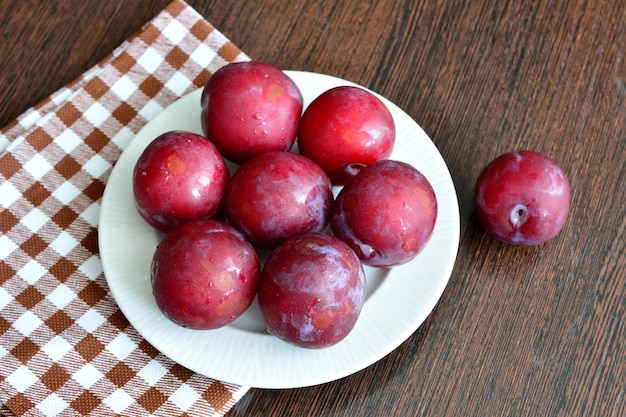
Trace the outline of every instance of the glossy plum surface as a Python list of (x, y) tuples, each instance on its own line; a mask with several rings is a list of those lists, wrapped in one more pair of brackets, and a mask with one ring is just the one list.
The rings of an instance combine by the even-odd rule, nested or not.
[(268, 332), (291, 344), (308, 348), (321, 348), (333, 345), (346, 337), (354, 327), (360, 314), (365, 299), (366, 289), (365, 273), (358, 257), (345, 243), (330, 235), (322, 233), (309, 233), (289, 239), (274, 250), (264, 265), (258, 284), (258, 301)]
[(360, 168), (378, 160), (386, 158), (391, 154), (395, 140), (395, 125), (391, 113), (382, 101), (370, 92), (362, 88), (349, 86), (340, 86), (326, 91), (317, 97), (304, 111), (300, 124), (298, 136), (299, 152), (319, 164), (335, 185), (343, 185), (357, 173)]
[(546, 242), (558, 234), (564, 225), (568, 215), (570, 202), (570, 185), (565, 173), (556, 162), (542, 153), (524, 150), (501, 155), (488, 164), (480, 174), (475, 185), (474, 206), (478, 220), (489, 233), (498, 239), (511, 244), (534, 245)]
[(200, 220), (182, 225), (165, 235), (155, 251), (151, 267), (151, 282), (154, 296), (158, 307), (170, 320), (179, 325), (190, 329), (205, 330), (223, 327), (237, 318), (250, 306), (256, 294), (256, 286), (260, 270), (260, 263), (255, 251), (239, 232), (224, 223), (213, 220)]
[(432, 234), (437, 216), (437, 201), (434, 191), (426, 177), (415, 168), (407, 163), (393, 160), (383, 160), (371, 164), (361, 170), (341, 191), (337, 197), (332, 211), (330, 224), (333, 233), (348, 244), (357, 254), (364, 264), (376, 267), (388, 267), (403, 264), (413, 259), (424, 247)]
[(287, 151), (294, 145), (303, 105), (301, 92), (293, 80), (275, 66), (265, 63), (252, 61), (228, 64), (217, 71), (208, 80), (203, 90), (201, 98), (201, 124), (205, 134), (218, 148), (225, 158), (239, 164), (262, 152), (277, 150)]
[(136, 206), (141, 216), (148, 224), (161, 231), (166, 232), (181, 224), (189, 221), (213, 217), (220, 211), (223, 199), (230, 176), (227, 166), (215, 146), (203, 136), (191, 132), (181, 131), (169, 131), (155, 138), (146, 148), (137, 160), (133, 173), (133, 193)]
[(253, 244), (266, 247), (272, 247), (292, 236), (306, 232), (322, 230), (328, 223), (333, 198), (331, 182), (323, 170), (310, 160), (300, 155), (282, 151), (275, 151), (258, 155), (240, 166), (233, 176), (228, 187), (225, 198), (225, 210), (229, 222), (243, 233)]

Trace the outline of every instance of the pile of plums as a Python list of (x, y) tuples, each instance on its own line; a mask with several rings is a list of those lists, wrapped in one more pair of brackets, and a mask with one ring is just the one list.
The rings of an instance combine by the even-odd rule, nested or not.
[[(269, 64), (253, 61), (226, 65), (211, 76), (204, 88), (200, 101), (203, 135), (185, 131), (169, 131), (155, 138), (138, 158), (133, 173), (133, 191), (137, 210), (147, 223), (165, 234), (154, 253), (150, 273), (153, 292), (158, 308), (174, 323), (192, 329), (216, 329), (232, 322), (247, 310), (256, 296), (268, 332), (293, 345), (311, 348), (329, 347), (345, 338), (354, 327), (362, 309), (366, 292), (364, 265), (385, 269), (411, 261), (420, 253), (432, 235), (437, 215), (437, 199), (429, 180), (413, 166), (389, 158), (396, 140), (393, 116), (383, 102), (366, 89), (344, 85), (323, 92), (305, 109), (300, 89), (283, 71)], [(486, 228), (500, 231), (520, 243), (535, 215), (532, 202), (516, 203), (510, 213), (502, 216), (503, 201), (493, 204), (495, 186), (488, 171), (482, 178), (476, 200)], [(553, 236), (564, 220), (562, 212), (549, 231)], [(543, 230), (532, 235), (533, 243), (548, 232)], [(263, 264), (259, 257), (260, 249), (270, 253)], [(231, 176), (226, 159), (237, 167)], [(513, 230), (502, 225), (508, 219), (514, 225)], [(333, 186), (342, 187), (334, 199)]]

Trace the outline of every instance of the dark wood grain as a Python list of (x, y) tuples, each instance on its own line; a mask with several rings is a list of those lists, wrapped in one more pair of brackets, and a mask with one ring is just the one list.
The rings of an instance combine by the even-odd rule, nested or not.
[[(423, 0), (338, 2), (305, 0), (257, 1), (188, 1), (249, 56), (284, 68), (321, 72), (345, 78), (378, 91), (409, 113), (431, 137), (449, 166), (459, 196), (461, 224), (458, 260), (445, 293), (432, 314), (414, 335), (381, 361), (347, 378), (319, 386), (288, 390), (251, 389), (228, 416), (606, 416), (626, 416), (626, 2), (622, 0), (471, 1)], [(0, 126), (10, 123), (16, 116), (89, 68), (161, 10), (168, 1), (42, 1), (0, 2)], [(537, 247), (515, 247), (496, 242), (481, 229), (472, 212), (473, 183), (483, 166), (500, 153), (525, 147), (546, 153), (561, 164), (572, 183), (572, 205), (567, 225), (554, 240)]]

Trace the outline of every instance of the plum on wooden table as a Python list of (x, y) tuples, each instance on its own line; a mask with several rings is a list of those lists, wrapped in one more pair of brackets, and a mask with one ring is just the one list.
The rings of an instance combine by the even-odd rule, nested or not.
[(566, 175), (560, 166), (553, 160), (542, 153), (526, 150), (504, 153), (493, 160), (483, 169), (476, 182), (474, 196), (474, 209), (480, 223), (490, 234), (503, 242), (522, 245), (534, 245), (544, 243), (557, 235), (564, 225), (568, 215), (570, 200), (570, 185)]

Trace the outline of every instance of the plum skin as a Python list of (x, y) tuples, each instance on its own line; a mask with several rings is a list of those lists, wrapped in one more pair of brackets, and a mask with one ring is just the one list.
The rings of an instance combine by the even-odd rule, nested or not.
[(380, 160), (362, 169), (339, 193), (333, 207), (330, 223), (332, 232), (350, 246), (357, 254), (363, 263), (370, 266), (385, 268), (399, 265), (409, 262), (421, 252), (432, 235), (437, 217), (438, 205), (435, 193), (428, 179), (412, 165), (404, 162), (392, 160)]
[(273, 151), (258, 155), (241, 165), (233, 175), (226, 191), (224, 202), (226, 215), (230, 223), (244, 234), (251, 243), (260, 247), (272, 248), (288, 238), (303, 233), (323, 230), (328, 223), (333, 198), (331, 181), (321, 168), (304, 156), (284, 151)]
[(345, 338), (353, 329), (360, 315), (366, 297), (366, 279), (363, 267), (355, 253), (342, 241), (331, 235), (319, 232), (311, 232), (291, 238), (284, 242), (271, 253), (262, 270), (258, 284), (258, 302), (269, 333), (288, 343), (305, 348), (323, 348), (334, 345)]
[(225, 158), (235, 163), (240, 164), (260, 153), (277, 150), (288, 151), (295, 142), (303, 106), (303, 100), (301, 92), (293, 80), (278, 68), (270, 64), (254, 61), (227, 64), (215, 72), (207, 81), (201, 94), (201, 125), (204, 133), (217, 147)]
[(260, 269), (260, 262), (253, 248), (238, 231), (223, 222), (215, 220), (201, 220), (183, 224), (165, 235), (154, 253), (150, 271), (152, 289), (157, 306), (168, 319), (181, 326), (196, 330), (208, 330), (222, 327), (230, 323), (244, 313), (254, 300)]
[(556, 236), (565, 224), (569, 210), (571, 188), (566, 175), (562, 169), (554, 160), (539, 152), (527, 150), (504, 153), (494, 159), (485, 167), (477, 179), (474, 194), (474, 207), (477, 218), (486, 231), (496, 238), (506, 243), (530, 246), (547, 242)]
[(381, 100), (369, 91), (356, 86), (339, 86), (325, 91), (313, 100), (303, 113), (298, 132), (298, 144), (299, 152), (316, 162), (327, 173), (334, 185), (345, 185), (362, 167), (379, 160), (389, 157), (394, 146), (396, 135), (395, 123), (389, 110)]
[(141, 217), (155, 229), (166, 232), (185, 222), (214, 217), (220, 212), (223, 199), (230, 176), (227, 166), (215, 146), (204, 137), (191, 132), (175, 130), (166, 132), (155, 138), (140, 155), (133, 169), (132, 187), (136, 207)]

